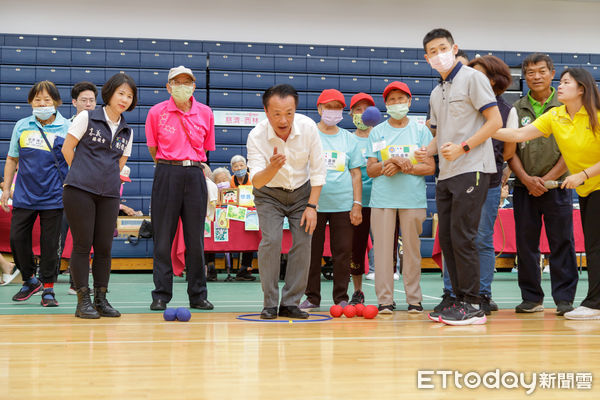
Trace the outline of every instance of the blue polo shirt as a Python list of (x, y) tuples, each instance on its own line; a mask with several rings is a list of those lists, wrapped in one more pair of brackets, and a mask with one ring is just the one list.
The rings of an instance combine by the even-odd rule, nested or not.
[(357, 142), (354, 135), (345, 129), (339, 128), (338, 133), (331, 135), (319, 131), (319, 135), (321, 140), (327, 171), (325, 184), (322, 188), (319, 200), (319, 212), (345, 212), (351, 210), (353, 203), (353, 189), (350, 169), (359, 168), (365, 164), (364, 158), (357, 146)]
[[(55, 121), (42, 127), (33, 115), (19, 120), (14, 127), (8, 153), (9, 157), (18, 158), (19, 165), (13, 198), (13, 207), (38, 210), (55, 209), (63, 208), (62, 200), (63, 180), (66, 176), (68, 171), (68, 166), (62, 154), (62, 148), (70, 122), (57, 111)], [(48, 147), (41, 134), (39, 128), (43, 130), (52, 149)], [(60, 169), (60, 174), (55, 162), (55, 156), (58, 161)]]
[[(414, 150), (428, 145), (433, 138), (432, 134), (426, 126), (418, 123), (411, 119), (405, 128), (393, 128), (387, 120), (374, 127), (370, 133), (366, 156), (375, 158), (379, 161), (386, 160), (395, 156), (406, 157), (415, 163), (414, 156)], [(376, 208), (412, 209), (427, 207), (426, 184), (424, 176), (418, 176), (399, 172), (390, 177), (383, 175), (373, 178), (370, 207)]]
[(359, 150), (363, 157), (365, 165), (361, 167), (362, 187), (362, 203), (363, 207), (369, 207), (370, 200), (371, 196), (372, 184), (372, 178), (367, 175), (366, 165), (367, 161), (366, 156), (368, 145), (369, 139), (361, 137), (354, 135), (355, 139), (357, 142), (357, 146)]

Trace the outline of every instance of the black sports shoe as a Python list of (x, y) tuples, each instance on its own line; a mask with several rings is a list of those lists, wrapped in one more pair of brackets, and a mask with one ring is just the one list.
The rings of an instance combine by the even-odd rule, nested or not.
[(475, 308), (471, 303), (461, 302), (455, 307), (451, 307), (444, 310), (440, 315), (440, 321), (448, 325), (454, 325), (458, 326), (467, 325), (476, 325), (485, 324), (487, 320), (486, 316), (483, 310)]
[(446, 308), (453, 306), (455, 301), (455, 297), (452, 297), (449, 292), (445, 292), (442, 296), (442, 300), (438, 305), (434, 307), (433, 311), (436, 313), (440, 313), (441, 312)]
[(244, 267), (241, 268), (236, 275), (235, 280), (238, 281), (255, 281), (256, 277), (252, 275), (251, 271), (252, 270)]
[(420, 302), (417, 305), (411, 304), (408, 305), (408, 313), (419, 314), (417, 313), (422, 313), (424, 309), (423, 308)]
[(392, 314), (394, 310), (393, 304), (383, 305), (380, 304), (378, 308), (379, 313), (382, 314)]
[(53, 289), (44, 289), (44, 290), (41, 297), (41, 302), (40, 304), (44, 307), (57, 307), (59, 304), (55, 297), (55, 293), (54, 293)]
[(25, 282), (17, 294), (14, 295), (12, 299), (14, 301), (24, 301), (28, 300), (31, 296), (42, 289), (43, 285), (41, 281), (37, 280), (37, 283), (29, 283), (29, 284)]
[(279, 309), (279, 314), (277, 314), (281, 317), (284, 317), (302, 319), (308, 319), (309, 317), (309, 313), (301, 310), (298, 306), (280, 306)]
[(533, 302), (524, 300), (522, 303), (515, 307), (515, 312), (518, 313), (527, 313), (542, 312), (544, 311), (544, 307), (542, 302), (538, 303)]
[(492, 310), (493, 311), (498, 311), (498, 307), (496, 303), (492, 300), (490, 296), (486, 295), (481, 295), (481, 303), (480, 308), (484, 311), (486, 315), (491, 315)]
[(567, 312), (572, 311), (574, 308), (571, 302), (565, 301), (565, 300), (558, 301), (555, 315), (562, 316)]
[(358, 290), (353, 293), (353, 294), (349, 304), (351, 305), (364, 304), (365, 300), (365, 297), (363, 292), (359, 290)]

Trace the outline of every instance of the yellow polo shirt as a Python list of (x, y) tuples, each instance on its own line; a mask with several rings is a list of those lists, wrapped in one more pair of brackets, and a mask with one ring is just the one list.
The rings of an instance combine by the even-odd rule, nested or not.
[[(553, 134), (564, 158), (567, 166), (571, 174), (575, 174), (594, 165), (600, 161), (600, 132), (595, 133), (590, 129), (589, 116), (583, 105), (572, 120), (564, 105), (561, 106), (553, 108), (535, 120), (532, 124), (547, 137)], [(600, 174), (598, 176), (588, 179), (580, 186), (576, 188), (577, 193), (584, 198), (592, 192), (600, 189)], [(598, 117), (600, 120), (600, 112), (598, 112)]]

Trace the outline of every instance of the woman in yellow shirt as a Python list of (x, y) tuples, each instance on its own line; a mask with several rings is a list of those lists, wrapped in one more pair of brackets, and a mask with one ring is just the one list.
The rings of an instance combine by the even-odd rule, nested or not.
[(581, 306), (564, 314), (565, 318), (579, 320), (600, 319), (600, 229), (597, 224), (600, 212), (600, 93), (594, 79), (588, 71), (578, 68), (569, 68), (562, 73), (557, 93), (558, 100), (565, 105), (549, 110), (531, 124), (518, 129), (501, 129), (492, 137), (508, 142), (522, 142), (542, 136), (554, 135), (556, 141), (571, 174), (561, 183), (561, 188), (576, 189), (579, 197), (586, 252), (588, 275), (588, 293)]

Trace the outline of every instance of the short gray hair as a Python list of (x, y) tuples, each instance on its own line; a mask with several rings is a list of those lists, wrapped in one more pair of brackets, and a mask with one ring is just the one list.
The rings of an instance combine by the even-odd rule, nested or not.
[(242, 162), (244, 162), (244, 164), (247, 164), (246, 159), (241, 155), (235, 155), (231, 158), (230, 165), (232, 168), (234, 164), (241, 161)]
[(227, 175), (229, 180), (231, 178), (231, 174), (228, 169), (223, 167), (218, 167), (220, 168), (217, 168), (212, 172), (213, 180), (217, 175), (222, 174), (222, 173)]

